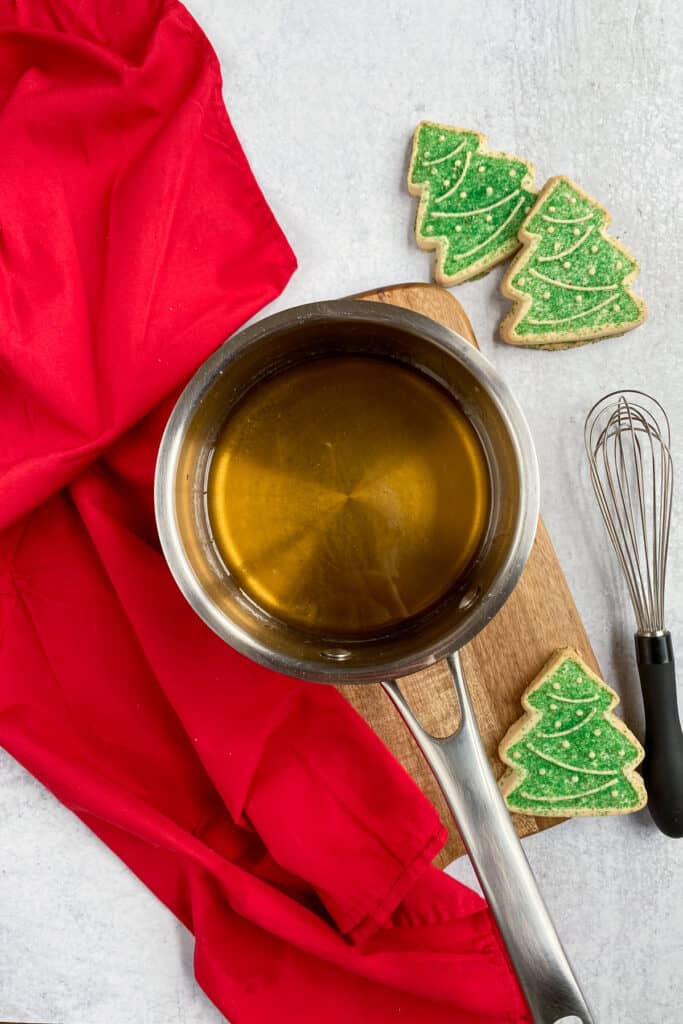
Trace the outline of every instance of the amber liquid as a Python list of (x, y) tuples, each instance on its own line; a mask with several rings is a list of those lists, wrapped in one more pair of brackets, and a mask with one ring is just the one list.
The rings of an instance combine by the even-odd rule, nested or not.
[(322, 358), (282, 372), (251, 389), (231, 414), (217, 442), (209, 476), (207, 501), (215, 542), (225, 564), (243, 590), (264, 609), (287, 622), (321, 634), (343, 637), (376, 634), (429, 608), (458, 582), (476, 555), (487, 525), (491, 501), (487, 461), (476, 433), (454, 400), (427, 377), (395, 362), (360, 356)]

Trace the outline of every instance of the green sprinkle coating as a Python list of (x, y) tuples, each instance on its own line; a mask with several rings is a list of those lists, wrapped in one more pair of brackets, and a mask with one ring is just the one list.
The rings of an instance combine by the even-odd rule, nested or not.
[(563, 347), (626, 332), (642, 323), (646, 315), (644, 302), (630, 291), (630, 283), (640, 271), (637, 261), (618, 241), (607, 235), (606, 228), (610, 221), (610, 215), (571, 180), (558, 176), (547, 182), (518, 232), (524, 247), (508, 270), (502, 284), (503, 293), (516, 304), (501, 325), (501, 334), (508, 343), (548, 348)]
[(535, 198), (535, 192), (531, 190), (534, 170), (531, 164), (516, 157), (488, 151), (485, 135), (430, 122), (422, 122), (415, 131), (408, 180), (409, 193), (420, 198), (416, 221), (416, 239), (421, 248), (437, 251), (434, 273), (436, 280), (445, 285), (452, 285), (481, 275), (520, 247), (517, 233)]
[(510, 728), (499, 747), (500, 757), (509, 768), (499, 782), (509, 810), (540, 816), (565, 817), (569, 816), (622, 814), (640, 809), (646, 802), (645, 787), (635, 768), (643, 759), (643, 749), (624, 723), (610, 712), (618, 702), (617, 694), (593, 673), (574, 650), (567, 648), (556, 653), (521, 698), (527, 714)]

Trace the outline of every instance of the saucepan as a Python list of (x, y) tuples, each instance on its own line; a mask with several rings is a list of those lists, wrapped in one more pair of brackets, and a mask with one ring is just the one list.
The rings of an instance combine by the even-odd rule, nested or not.
[[(164, 554), (180, 589), (199, 616), (230, 645), (253, 660), (290, 676), (322, 683), (381, 684), (412, 733), (438, 781), (453, 814), (535, 1020), (547, 1024), (573, 1015), (586, 1024), (593, 1021), (538, 889), (485, 755), (457, 651), (479, 632), (499, 610), (517, 583), (531, 550), (537, 526), (539, 499), (537, 460), (528, 427), (514, 396), (486, 358), (459, 335), (418, 313), (378, 303), (345, 299), (300, 306), (268, 317), (235, 335), (201, 366), (180, 397), (166, 427), (158, 458), (155, 486), (157, 524)], [(378, 636), (357, 637), (341, 644), (270, 615), (243, 592), (223, 562), (213, 540), (206, 500), (208, 474), (217, 437), (235, 405), (254, 384), (282, 370), (324, 355), (369, 355), (400, 362), (430, 377), (451, 393), (477, 433), (488, 462), (492, 506), (485, 538), (472, 568), (437, 605)], [(460, 708), (460, 726), (450, 738), (434, 738), (421, 726), (396, 681), (431, 665), (441, 658), (447, 661)]]

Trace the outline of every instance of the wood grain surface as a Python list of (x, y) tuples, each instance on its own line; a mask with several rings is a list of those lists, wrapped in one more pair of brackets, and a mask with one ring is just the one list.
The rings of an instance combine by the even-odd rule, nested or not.
[[(484, 744), (497, 778), (504, 769), (497, 755), (498, 743), (512, 723), (522, 714), (520, 695), (556, 648), (568, 645), (576, 648), (596, 672), (600, 670), (544, 523), (540, 520), (536, 540), (528, 563), (515, 590), (497, 616), (461, 653), (470, 693)], [(449, 832), (448, 843), (435, 862), (443, 867), (465, 850), (435, 779), (409, 733), (379, 685), (349, 685), (338, 688), (389, 747), (436, 807)], [(402, 688), (424, 726), (435, 735), (446, 736), (457, 728), (459, 711), (447, 670), (442, 662), (403, 681)], [(446, 290), (434, 285), (414, 284), (386, 288), (359, 296), (367, 300), (385, 302), (412, 309), (442, 323), (476, 345), (474, 331), (460, 303)], [(522, 836), (557, 825), (563, 820), (512, 815), (518, 833)]]

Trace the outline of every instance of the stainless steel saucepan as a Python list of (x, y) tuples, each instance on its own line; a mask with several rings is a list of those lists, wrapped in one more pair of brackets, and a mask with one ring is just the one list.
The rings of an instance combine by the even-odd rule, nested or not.
[[(444, 792), (492, 910), (535, 1021), (548, 1024), (573, 1016), (585, 1024), (593, 1020), (541, 897), (484, 752), (457, 651), (473, 638), (498, 611), (516, 585), (530, 552), (537, 527), (539, 497), (537, 464), (531, 436), (520, 408), (489, 362), (459, 335), (421, 315), (392, 306), (357, 300), (340, 300), (297, 307), (262, 320), (229, 340), (199, 369), (182, 394), (168, 422), (159, 453), (155, 487), (156, 516), (163, 551), (177, 583), (196, 612), (226, 642), (255, 661), (291, 676), (319, 682), (381, 684), (408, 725)], [(400, 361), (435, 379), (454, 396), (477, 431), (489, 464), (492, 498), (490, 521), (482, 548), (470, 572), (437, 606), (380, 636), (334, 643), (279, 620), (257, 607), (239, 588), (216, 552), (206, 506), (207, 478), (216, 439), (235, 403), (259, 380), (321, 354), (364, 354)], [(425, 668), (446, 657), (462, 714), (458, 732), (445, 739), (434, 738), (421, 727), (395, 680)]]

